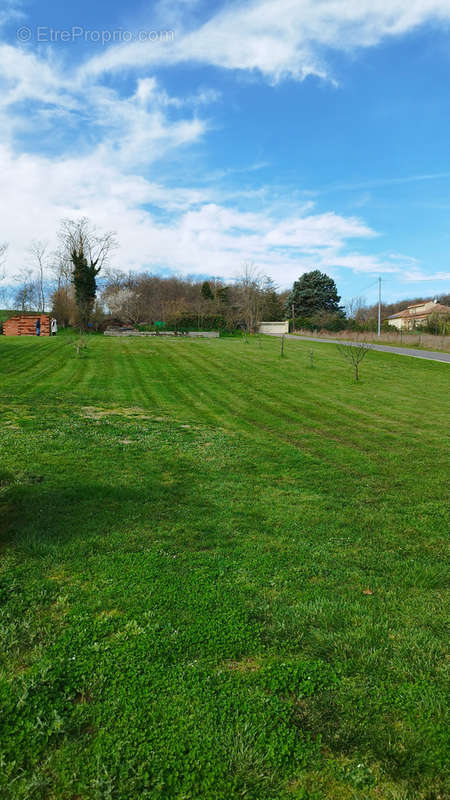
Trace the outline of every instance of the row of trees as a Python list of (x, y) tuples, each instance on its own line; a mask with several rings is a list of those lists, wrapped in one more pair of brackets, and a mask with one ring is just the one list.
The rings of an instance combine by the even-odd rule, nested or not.
[[(0, 292), (0, 305), (23, 311), (43, 311), (50, 308), (61, 326), (78, 325), (82, 330), (93, 324), (95, 328), (111, 319), (132, 325), (162, 322), (169, 326), (183, 328), (243, 328), (253, 332), (262, 320), (294, 319), (295, 328), (338, 330), (348, 329), (365, 331), (376, 330), (378, 305), (367, 306), (362, 298), (353, 298), (344, 310), (334, 280), (318, 270), (305, 273), (294, 283), (291, 292), (280, 292), (271, 279), (259, 272), (253, 264), (244, 264), (240, 275), (231, 283), (175, 277), (164, 278), (146, 272), (125, 274), (110, 269), (110, 256), (118, 244), (113, 232), (99, 233), (86, 217), (78, 220), (62, 220), (58, 234), (58, 249), (52, 253), (43, 242), (33, 242), (29, 250), (29, 263), (20, 275), (11, 296)], [(427, 297), (382, 306), (382, 316), (386, 317), (401, 310), (413, 302), (422, 302)], [(8, 249), (6, 243), (0, 245), (0, 288)], [(450, 296), (442, 295), (440, 303), (450, 303)]]
[[(45, 243), (34, 242), (29, 251), (29, 264), (18, 277), (18, 283), (8, 304), (21, 311), (44, 311), (49, 306), (61, 326), (76, 325), (85, 330), (91, 325), (97, 327), (106, 320), (111, 319), (133, 325), (162, 321), (171, 326), (188, 328), (215, 327), (232, 329), (242, 327), (253, 332), (261, 319), (280, 320), (284, 318), (284, 299), (270, 278), (259, 273), (253, 264), (245, 264), (241, 274), (231, 285), (217, 280), (207, 281), (176, 277), (164, 278), (148, 273), (128, 273), (110, 270), (109, 261), (117, 242), (114, 233), (100, 234), (86, 217), (79, 220), (62, 220), (58, 236), (59, 247), (56, 252), (51, 253)], [(7, 244), (0, 251), (0, 257), (6, 255)]]
[[(97, 277), (101, 271), (107, 267), (111, 253), (117, 244), (115, 236), (112, 232), (100, 234), (86, 217), (78, 220), (62, 220), (58, 236), (58, 249), (52, 253), (45, 242), (36, 241), (31, 244), (28, 255), (28, 264), (16, 278), (17, 283), (12, 293), (5, 286), (0, 294), (1, 305), (8, 305), (19, 311), (44, 311), (50, 306), (61, 325), (76, 324), (83, 329), (87, 328), (93, 316), (97, 299)], [(0, 282), (5, 278), (4, 267), (8, 246), (5, 242), (0, 247)]]
[(271, 280), (259, 274), (251, 264), (247, 264), (238, 278), (230, 285), (217, 280), (201, 281), (177, 277), (163, 278), (147, 273), (125, 275), (118, 272), (108, 275), (101, 297), (103, 305), (112, 316), (130, 324), (163, 322), (170, 326), (189, 328), (213, 327), (233, 329), (243, 327), (250, 331), (255, 330), (260, 320), (266, 318), (282, 320), (284, 313), (282, 300)]

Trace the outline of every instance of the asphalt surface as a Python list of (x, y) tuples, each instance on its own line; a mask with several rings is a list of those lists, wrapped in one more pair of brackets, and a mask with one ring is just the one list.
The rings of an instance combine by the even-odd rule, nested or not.
[[(450, 353), (413, 349), (368, 343), (368, 347), (371, 349), (390, 353), (446, 363), (450, 363)], [(344, 341), (325, 338), (318, 338), (294, 335), (295, 334), (285, 334), (286, 338), (302, 341), (307, 341), (340, 344), (348, 346), (359, 346), (359, 342)], [(281, 334), (268, 334), (274, 336), (281, 336)]]

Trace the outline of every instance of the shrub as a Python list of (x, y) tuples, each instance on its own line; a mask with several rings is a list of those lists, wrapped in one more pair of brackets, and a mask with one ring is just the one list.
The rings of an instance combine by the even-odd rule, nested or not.
[(303, 329), (313, 331), (319, 330), (338, 331), (343, 330), (348, 326), (344, 316), (340, 313), (326, 312), (319, 312), (307, 317), (299, 317), (295, 319), (295, 327), (297, 331)]
[(428, 318), (426, 325), (424, 326), (424, 330), (430, 334), (439, 335), (447, 335), (450, 331), (450, 314), (444, 314), (432, 313)]
[(225, 318), (221, 315), (199, 315), (186, 313), (182, 313), (167, 320), (166, 330), (192, 331), (203, 330), (223, 330), (227, 329), (227, 324)]

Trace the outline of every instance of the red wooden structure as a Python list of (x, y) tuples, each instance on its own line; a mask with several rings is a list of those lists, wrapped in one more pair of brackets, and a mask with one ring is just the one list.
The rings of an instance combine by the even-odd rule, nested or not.
[(36, 321), (40, 318), (40, 336), (50, 336), (51, 332), (50, 325), (50, 315), (42, 313), (22, 313), (14, 316), (3, 322), (3, 334), (7, 336), (20, 336), (24, 335), (31, 336), (36, 336)]

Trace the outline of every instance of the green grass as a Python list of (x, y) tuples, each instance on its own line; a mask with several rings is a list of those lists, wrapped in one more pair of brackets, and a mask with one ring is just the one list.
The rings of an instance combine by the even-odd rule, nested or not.
[[(277, 339), (157, 340), (89, 338), (88, 350), (78, 358), (67, 335), (51, 339), (0, 338), (1, 465), (0, 486), (1, 565), (0, 580), (0, 797), (4, 800), (148, 800), (155, 798), (186, 800), (432, 800), (445, 797), (445, 540), (448, 530), (448, 455), (449, 367), (445, 365), (371, 351), (362, 365), (360, 384), (333, 345), (288, 341), (282, 360)], [(314, 349), (314, 368), (308, 368), (310, 349)]]

